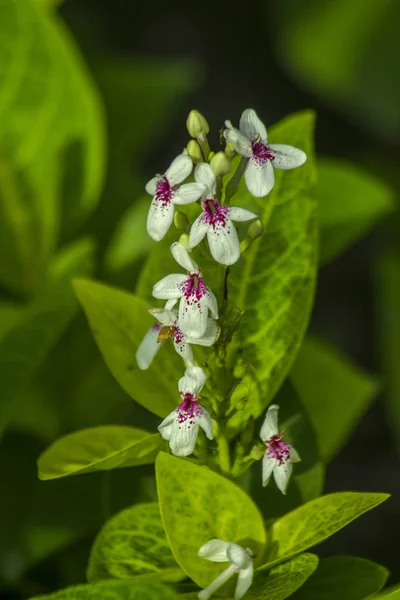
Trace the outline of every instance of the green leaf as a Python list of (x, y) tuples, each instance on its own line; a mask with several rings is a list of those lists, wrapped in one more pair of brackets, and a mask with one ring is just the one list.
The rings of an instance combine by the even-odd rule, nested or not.
[(316, 555), (304, 553), (289, 561), (277, 566), (273, 567), (265, 579), (264, 572), (261, 576), (256, 572), (255, 580), (246, 597), (249, 600), (283, 600), (292, 594), (305, 583), (308, 578), (312, 575), (317, 567), (319, 559)]
[(337, 556), (321, 560), (317, 570), (308, 580), (293, 596), (293, 600), (363, 600), (378, 592), (386, 582), (389, 572), (382, 566), (366, 559), (348, 556)]
[(170, 348), (161, 348), (151, 367), (146, 372), (138, 369), (135, 356), (137, 349), (145, 334), (156, 321), (147, 312), (149, 307), (141, 300), (134, 295), (88, 280), (75, 280), (74, 285), (75, 291), (88, 319), (90, 327), (108, 368), (125, 391), (140, 404), (160, 417), (164, 417), (177, 407), (179, 397), (177, 382), (182, 373), (183, 363), (176, 353)]
[(396, 210), (397, 206), (394, 200), (393, 190), (383, 181), (366, 170), (347, 162), (329, 158), (323, 158), (318, 161), (317, 198), (319, 205), (319, 211), (321, 231), (320, 256), (320, 262), (324, 264), (328, 262), (344, 251), (349, 245), (354, 243), (387, 216)]
[(65, 218), (70, 222), (80, 222), (96, 205), (102, 185), (104, 170), (104, 126), (101, 104), (75, 45), (56, 12), (43, 10), (34, 0), (26, 0), (22, 6), (18, 0), (11, 0), (0, 5), (0, 33), (2, 41), (0, 53), (0, 255), (8, 258), (0, 262), (0, 282), (17, 293), (28, 293), (37, 289), (41, 281), (48, 259), (57, 240), (62, 210), (65, 202)]
[[(229, 300), (237, 305), (244, 313), (241, 329), (243, 349), (242, 357), (251, 367), (250, 379), (256, 378), (260, 389), (230, 421), (231, 428), (238, 428), (245, 418), (259, 416), (276, 393), (289, 370), (302, 341), (308, 322), (313, 301), (317, 261), (317, 207), (314, 197), (315, 173), (313, 153), (313, 134), (314, 118), (311, 112), (303, 112), (290, 116), (270, 129), (270, 142), (289, 143), (304, 150), (308, 156), (308, 160), (301, 168), (288, 172), (276, 171), (276, 184), (268, 197), (256, 200), (259, 213), (266, 229), (264, 235), (253, 243), (249, 250), (244, 253), (242, 261), (231, 268), (229, 279)], [(232, 202), (236, 205), (236, 195)]]
[(269, 558), (262, 568), (269, 568), (273, 565), (281, 562), (323, 541), (366, 512), (377, 506), (388, 498), (389, 494), (369, 493), (341, 492), (320, 497), (300, 507), (279, 519), (273, 524), (269, 544)]
[(399, 600), (400, 598), (400, 585), (397, 586), (393, 587), (392, 587), (383, 591), (382, 593), (374, 597), (375, 600)]
[(136, 580), (125, 581), (109, 581), (83, 585), (74, 586), (57, 592), (32, 598), (31, 600), (177, 600), (178, 596), (171, 590), (157, 581)]
[(104, 470), (110, 470), (118, 468), (136, 466), (153, 462), (160, 448), (162, 440), (159, 434), (153, 434), (136, 428), (123, 426), (105, 426), (81, 430), (63, 437), (52, 444), (38, 459), (38, 474), (40, 479), (44, 480), (60, 478), (65, 476)]
[(115, 515), (106, 523), (96, 538), (91, 551), (87, 573), (88, 582), (94, 582), (98, 580), (114, 578), (119, 579), (128, 579), (138, 576), (150, 577), (163, 581), (178, 581), (186, 577), (174, 559), (167, 541), (160, 514), (158, 503), (149, 503), (147, 504), (138, 504), (126, 509)]
[(375, 397), (379, 387), (377, 380), (372, 376), (353, 364), (345, 357), (327, 343), (314, 337), (307, 337), (300, 350), (290, 373), (290, 377), (301, 399), (316, 434), (321, 458), (325, 461), (329, 461), (340, 450)]
[(178, 458), (160, 451), (156, 461), (156, 470), (157, 486), (161, 513), (168, 540), (175, 558), (187, 575), (202, 587), (206, 587), (223, 570), (219, 565), (198, 557), (198, 551), (202, 545), (214, 538), (230, 541), (251, 548), (260, 561), (266, 540), (266, 536), (261, 515), (250, 497), (241, 489), (217, 473), (197, 465), (191, 461)]

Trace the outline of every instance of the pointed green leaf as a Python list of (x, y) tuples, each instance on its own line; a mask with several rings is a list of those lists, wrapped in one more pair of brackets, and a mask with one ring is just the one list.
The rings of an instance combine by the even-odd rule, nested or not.
[(70, 587), (60, 591), (45, 595), (36, 596), (29, 600), (178, 600), (177, 594), (164, 585), (156, 581), (140, 580), (136, 579), (128, 581), (107, 581), (94, 584), (87, 584)]
[[(241, 328), (243, 351), (242, 357), (251, 367), (251, 371), (260, 385), (260, 392), (247, 399), (245, 406), (231, 421), (231, 426), (239, 427), (244, 418), (259, 416), (275, 394), (286, 376), (299, 348), (308, 323), (313, 301), (317, 262), (317, 206), (314, 198), (315, 172), (313, 152), (313, 139), (314, 117), (309, 111), (290, 116), (270, 129), (269, 138), (271, 142), (288, 143), (305, 150), (308, 158), (304, 166), (290, 171), (275, 171), (276, 183), (272, 191), (266, 198), (258, 199), (249, 207), (258, 212), (264, 224), (265, 232), (243, 255), (243, 260), (231, 268), (229, 278), (229, 300), (245, 311)], [(249, 198), (240, 187), (238, 194), (242, 201)], [(236, 205), (236, 195), (231, 202)]]
[(257, 556), (261, 557), (266, 539), (262, 518), (257, 508), (249, 496), (229, 480), (214, 472), (191, 461), (183, 459), (162, 452), (157, 456), (156, 467), (157, 486), (161, 513), (168, 540), (176, 560), (189, 577), (202, 587), (206, 586), (222, 571), (221, 564), (217, 564), (198, 557), (198, 551), (202, 545), (214, 538), (237, 543), (250, 548)]
[(369, 172), (357, 166), (337, 159), (323, 158), (318, 161), (318, 175), (316, 193), (319, 209), (321, 232), (320, 255), (320, 262), (324, 264), (334, 258), (364, 235), (384, 218), (396, 210), (397, 206), (394, 200), (393, 190), (383, 181)]
[(304, 553), (289, 561), (274, 567), (270, 570), (267, 576), (256, 573), (255, 580), (246, 597), (249, 600), (283, 600), (288, 597), (304, 584), (317, 568), (319, 559), (316, 555)]
[(269, 542), (269, 558), (262, 568), (269, 568), (273, 565), (283, 561), (323, 541), (366, 512), (377, 506), (388, 498), (389, 494), (346, 492), (341, 492), (320, 497), (294, 510), (276, 521), (273, 525)]
[(136, 466), (153, 462), (160, 448), (162, 441), (160, 434), (153, 434), (136, 428), (123, 426), (105, 426), (81, 430), (65, 436), (53, 443), (38, 459), (38, 474), (40, 479), (45, 480), (101, 470), (110, 470), (125, 467)]
[(74, 287), (76, 294), (87, 316), (93, 335), (109, 369), (123, 389), (140, 404), (160, 417), (164, 417), (177, 407), (179, 399), (177, 382), (184, 369), (183, 363), (170, 345), (169, 339), (163, 345), (152, 365), (147, 371), (142, 371), (138, 368), (135, 357), (137, 349), (145, 334), (156, 321), (148, 313), (149, 306), (135, 296), (120, 290), (88, 280), (75, 280)]
[(384, 567), (366, 559), (348, 556), (336, 556), (321, 560), (317, 570), (308, 580), (293, 596), (293, 600), (362, 600), (375, 594), (382, 588), (386, 581), (389, 573)]
[(109, 520), (102, 528), (95, 540), (91, 551), (87, 573), (88, 582), (112, 578), (119, 579), (129, 579), (133, 577), (140, 576), (155, 578), (161, 581), (178, 581), (186, 577), (175, 561), (168, 544), (161, 518), (159, 506), (156, 502), (146, 504), (137, 504), (120, 512)]
[(400, 600), (400, 585), (384, 590), (382, 593), (374, 597), (375, 600)]
[(296, 390), (300, 397), (316, 433), (321, 458), (325, 461), (329, 461), (339, 451), (350, 435), (360, 418), (370, 405), (379, 388), (377, 380), (372, 376), (353, 364), (345, 357), (327, 343), (315, 337), (307, 337), (300, 350), (290, 373), (290, 377)]

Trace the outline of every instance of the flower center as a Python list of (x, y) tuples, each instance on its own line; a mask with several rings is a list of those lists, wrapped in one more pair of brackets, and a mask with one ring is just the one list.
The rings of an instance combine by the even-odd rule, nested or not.
[(180, 289), (185, 297), (188, 304), (199, 303), (201, 299), (207, 292), (207, 288), (203, 282), (203, 279), (199, 271), (195, 271), (197, 272), (189, 273), (188, 278), (183, 283), (179, 285)]
[(183, 396), (183, 400), (181, 404), (176, 408), (177, 415), (177, 419), (179, 424), (189, 421), (188, 426), (193, 425), (196, 417), (198, 417), (201, 413), (201, 409), (197, 401), (197, 399), (193, 394), (189, 393), (185, 393)]
[(268, 448), (267, 453), (268, 457), (276, 459), (280, 465), (289, 460), (290, 458), (290, 454), (289, 445), (282, 441), (281, 435), (275, 434), (264, 443)]
[(164, 207), (169, 204), (172, 199), (174, 195), (174, 191), (171, 187), (166, 177), (164, 176), (156, 183), (156, 192), (155, 196), (157, 200)]
[(175, 320), (174, 325), (170, 326), (163, 326), (159, 328), (159, 333), (157, 339), (158, 343), (162, 342), (170, 338), (172, 338), (175, 343), (179, 344), (184, 341), (184, 335), (180, 328), (177, 326), (177, 322)]
[(258, 136), (252, 140), (252, 152), (253, 156), (252, 157), (253, 161), (259, 165), (263, 165), (269, 160), (273, 161), (275, 157), (272, 153), (269, 147), (260, 140), (262, 139)]
[(215, 229), (220, 227), (225, 228), (228, 217), (229, 207), (221, 205), (214, 199), (210, 198), (211, 199), (206, 199), (203, 203), (203, 211), (202, 220), (210, 225)]

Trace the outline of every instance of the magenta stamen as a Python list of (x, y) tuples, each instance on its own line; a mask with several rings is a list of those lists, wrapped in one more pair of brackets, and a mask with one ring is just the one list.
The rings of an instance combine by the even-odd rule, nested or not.
[(174, 191), (171, 187), (166, 177), (164, 176), (156, 183), (156, 190), (155, 197), (157, 201), (161, 204), (161, 207), (166, 207), (171, 201), (174, 195)]
[(186, 304), (199, 304), (202, 298), (207, 294), (208, 290), (204, 283), (199, 271), (189, 274), (185, 282), (179, 284), (179, 288), (186, 300)]
[(268, 160), (273, 161), (275, 157), (272, 153), (271, 149), (265, 144), (261, 140), (258, 136), (252, 142), (252, 160), (256, 163), (261, 166), (265, 164)]
[(228, 220), (229, 212), (229, 207), (221, 205), (214, 199), (210, 198), (203, 201), (203, 213), (200, 219), (204, 222), (207, 223), (215, 229), (220, 228), (220, 227), (225, 228)]
[(185, 393), (183, 396), (183, 400), (176, 410), (178, 423), (180, 424), (184, 423), (188, 421), (187, 426), (191, 426), (195, 423), (195, 419), (201, 415), (201, 408), (197, 401), (199, 399), (190, 393)]
[(274, 435), (265, 442), (264, 443), (268, 446), (267, 452), (267, 456), (277, 460), (279, 465), (281, 465), (289, 460), (290, 460), (290, 452), (289, 445), (283, 442), (279, 434)]

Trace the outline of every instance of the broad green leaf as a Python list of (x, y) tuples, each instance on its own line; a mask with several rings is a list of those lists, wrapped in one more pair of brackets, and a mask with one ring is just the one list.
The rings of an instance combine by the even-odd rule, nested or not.
[(30, 600), (178, 600), (177, 594), (167, 587), (156, 581), (140, 580), (136, 579), (128, 581), (110, 581), (74, 586), (60, 591), (45, 595), (32, 597)]
[(366, 512), (377, 506), (388, 498), (389, 494), (346, 492), (341, 492), (320, 497), (304, 505), (279, 519), (273, 524), (269, 544), (269, 558), (262, 568), (269, 568), (273, 565), (283, 561), (323, 541)]
[(121, 579), (128, 579), (138, 576), (150, 577), (163, 581), (178, 581), (186, 577), (174, 559), (167, 541), (160, 514), (159, 503), (149, 503), (147, 504), (138, 504), (126, 509), (114, 516), (107, 522), (99, 533), (94, 543), (91, 551), (87, 573), (88, 582), (112, 578)]
[(101, 104), (75, 45), (56, 12), (43, 10), (34, 0), (24, 0), (23, 7), (18, 0), (11, 0), (0, 4), (0, 33), (2, 41), (0, 52), (0, 137), (1, 141), (0, 164), (0, 255), (8, 258), (0, 262), (0, 281), (17, 293), (28, 293), (38, 288), (50, 254), (57, 240), (61, 214), (65, 204), (65, 218), (70, 222), (81, 221), (96, 205), (102, 185), (104, 166), (104, 127)]
[(117, 426), (112, 425), (86, 429), (67, 435), (53, 443), (38, 459), (38, 474), (40, 479), (44, 480), (60, 478), (65, 476), (104, 470), (110, 470), (118, 468), (136, 466), (153, 462), (160, 448), (162, 440), (159, 434), (153, 434), (133, 427)]
[(317, 568), (319, 559), (316, 555), (304, 553), (289, 561), (272, 568), (266, 578), (263, 573), (260, 577), (256, 572), (256, 578), (246, 597), (249, 600), (283, 600), (291, 595), (307, 581)]
[(137, 366), (135, 355), (138, 347), (148, 329), (156, 322), (148, 313), (149, 306), (134, 295), (88, 280), (75, 280), (74, 285), (75, 291), (88, 319), (91, 330), (108, 367), (123, 389), (134, 399), (143, 406), (160, 417), (164, 417), (177, 407), (179, 397), (177, 382), (183, 371), (183, 363), (167, 340), (157, 355), (151, 367), (146, 371), (141, 371)]
[[(236, 428), (246, 418), (259, 416), (275, 394), (286, 376), (299, 348), (308, 322), (313, 301), (317, 261), (317, 207), (314, 197), (315, 173), (313, 153), (313, 113), (303, 112), (288, 117), (270, 129), (269, 138), (271, 142), (288, 143), (304, 150), (308, 156), (307, 163), (298, 169), (276, 172), (276, 183), (271, 193), (265, 198), (257, 200), (258, 212), (266, 228), (263, 236), (254, 242), (241, 261), (232, 267), (229, 277), (229, 300), (245, 312), (240, 333), (243, 346), (242, 359), (251, 366), (251, 370), (259, 384), (259, 393), (248, 399), (242, 410), (231, 419), (231, 427)], [(231, 202), (236, 203), (236, 195)]]
[(362, 168), (340, 160), (329, 158), (323, 158), (318, 161), (318, 176), (316, 190), (316, 194), (319, 206), (319, 212), (321, 232), (320, 253), (320, 262), (325, 263), (330, 261), (365, 234), (383, 219), (396, 210), (396, 204), (394, 200), (393, 191), (386, 183)]
[(383, 591), (382, 593), (376, 596), (374, 596), (375, 600), (399, 600), (400, 598), (400, 585), (394, 587), (392, 587)]
[(293, 600), (363, 600), (378, 592), (386, 582), (389, 572), (382, 566), (366, 559), (348, 556), (336, 556), (321, 560), (317, 570), (308, 580), (293, 596)]
[(400, 374), (399, 370), (400, 356), (400, 251), (393, 250), (376, 259), (375, 268), (375, 293), (377, 304), (378, 331), (380, 346), (380, 353), (390, 416), (389, 422), (396, 436), (397, 447), (400, 451)]
[(352, 432), (361, 417), (370, 405), (378, 390), (379, 386), (377, 380), (372, 376), (353, 364), (345, 357), (327, 343), (314, 337), (307, 337), (304, 342), (298, 354), (290, 373), (290, 377), (306, 411), (316, 433), (321, 458), (325, 461), (331, 460), (344, 444)]
[(187, 575), (202, 587), (207, 586), (223, 569), (217, 564), (198, 557), (198, 551), (202, 545), (214, 538), (234, 542), (249, 548), (257, 555), (257, 562), (261, 558), (266, 540), (266, 536), (261, 515), (250, 497), (241, 489), (224, 477), (191, 461), (160, 452), (156, 461), (156, 469), (157, 487), (162, 517), (168, 540), (175, 558)]

